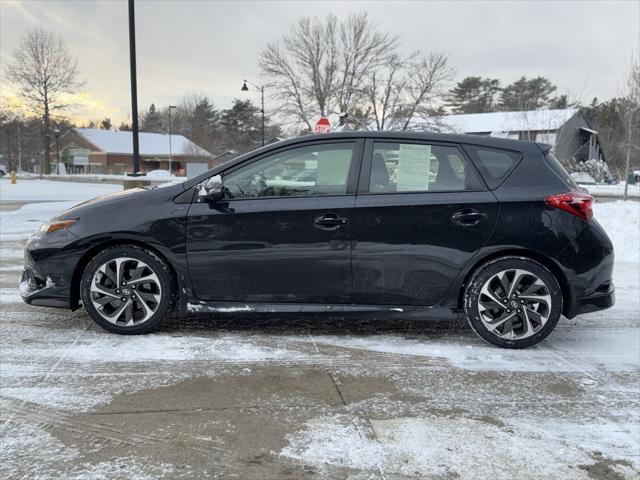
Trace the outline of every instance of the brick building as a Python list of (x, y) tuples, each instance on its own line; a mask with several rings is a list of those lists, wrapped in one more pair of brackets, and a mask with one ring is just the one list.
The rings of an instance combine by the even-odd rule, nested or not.
[[(67, 173), (115, 174), (132, 172), (133, 157), (132, 132), (80, 128), (74, 128), (61, 135), (58, 141), (60, 160), (64, 165)], [(211, 168), (216, 162), (211, 154), (181, 135), (171, 135), (171, 153), (169, 142), (169, 135), (163, 134), (140, 132), (139, 137), (139, 144), (141, 171), (145, 172), (159, 169), (168, 170), (170, 155), (172, 160), (172, 171), (178, 174), (184, 174), (189, 165), (198, 164), (199, 168)], [(51, 145), (50, 152), (51, 171), (56, 172), (56, 143), (54, 139)]]

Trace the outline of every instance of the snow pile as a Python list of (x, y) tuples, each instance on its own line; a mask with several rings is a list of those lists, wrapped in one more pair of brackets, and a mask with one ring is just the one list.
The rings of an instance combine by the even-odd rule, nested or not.
[(16, 184), (12, 185), (8, 179), (2, 178), (0, 181), (0, 201), (5, 202), (12, 201), (75, 201), (76, 203), (110, 193), (116, 192), (122, 190), (122, 184), (83, 183), (77, 182), (68, 182), (45, 180), (18, 180)]
[(640, 263), (640, 202), (632, 201), (614, 201), (616, 202), (596, 203), (593, 204), (594, 216), (608, 234), (612, 241), (617, 261)]
[[(0, 240), (5, 241), (9, 241), (26, 239), (31, 235), (36, 233), (43, 222), (47, 221), (58, 214), (78, 204), (78, 200), (69, 202), (58, 202), (36, 203), (26, 204), (19, 209), (14, 211), (4, 212), (0, 215)], [(19, 256), (22, 257), (22, 249), (19, 249)]]

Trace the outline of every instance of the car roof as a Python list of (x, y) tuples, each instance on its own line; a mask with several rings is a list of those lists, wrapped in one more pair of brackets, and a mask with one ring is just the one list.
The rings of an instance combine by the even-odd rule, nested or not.
[(390, 139), (431, 141), (470, 144), (503, 148), (525, 151), (531, 149), (534, 144), (533, 142), (477, 135), (440, 133), (434, 132), (379, 131), (350, 131), (325, 134), (311, 135), (306, 135), (277, 142), (278, 146), (286, 144), (327, 139), (368, 138), (389, 140)]
[(508, 149), (523, 152), (541, 152), (540, 147), (534, 142), (477, 135), (457, 134), (446, 134), (434, 132), (365, 131), (349, 131), (324, 134), (316, 134), (300, 136), (275, 142), (244, 154), (185, 182), (184, 187), (189, 188), (223, 169), (222, 165), (225, 169), (242, 162), (252, 157), (257, 156), (285, 147), (312, 142), (345, 139), (409, 140), (454, 143)]

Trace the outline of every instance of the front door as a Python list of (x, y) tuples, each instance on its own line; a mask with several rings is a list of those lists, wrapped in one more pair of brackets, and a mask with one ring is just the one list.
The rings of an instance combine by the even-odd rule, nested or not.
[(351, 258), (350, 247), (357, 176), (362, 149), (362, 141), (342, 141), (315, 143), (275, 152), (241, 164), (222, 174), (225, 194), (223, 200), (214, 203), (196, 200), (190, 207), (187, 224), (187, 255), (190, 275), (196, 296), (202, 300), (212, 301), (323, 303), (348, 303), (351, 292)]
[(456, 276), (488, 239), (498, 216), (498, 204), (493, 194), (487, 190), (471, 162), (456, 145), (415, 142), (374, 141), (367, 142), (354, 217), (355, 224), (353, 248), (353, 297), (356, 304), (435, 305), (444, 295)]

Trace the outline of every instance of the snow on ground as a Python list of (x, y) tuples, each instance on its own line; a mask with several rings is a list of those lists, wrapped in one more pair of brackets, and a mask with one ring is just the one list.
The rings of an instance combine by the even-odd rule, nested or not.
[(75, 200), (73, 201), (62, 201), (34, 203), (23, 205), (20, 209), (3, 213), (0, 217), (0, 240), (6, 241), (26, 239), (32, 234), (36, 233), (43, 222), (48, 220), (84, 200)]
[(612, 240), (617, 260), (628, 261), (637, 263), (640, 262), (640, 202), (619, 200), (614, 202), (596, 203), (593, 205), (594, 215), (597, 221), (601, 224)]
[(13, 186), (7, 176), (0, 178), (0, 201), (4, 202), (27, 201), (74, 201), (78, 203), (95, 197), (122, 190), (122, 184), (118, 184), (114, 183), (110, 184), (67, 182), (47, 180), (19, 180)]
[(616, 252), (614, 276), (618, 301), (612, 309), (560, 321), (555, 331), (541, 345), (525, 350), (502, 350), (483, 343), (467, 329), (426, 331), (414, 324), (339, 323), (313, 318), (307, 327), (304, 320), (278, 319), (266, 328), (256, 321), (249, 329), (234, 328), (234, 320), (171, 322), (155, 334), (131, 337), (108, 334), (89, 321), (84, 313), (31, 307), (22, 304), (16, 291), (24, 242), (40, 223), (80, 201), (122, 188), (118, 185), (69, 183), (33, 180), (19, 182), (15, 191), (4, 180), (0, 181), (1, 202), (47, 199), (0, 215), (0, 404), (3, 413), (0, 425), (0, 475), (4, 478), (138, 479), (163, 478), (201, 478), (213, 471), (243, 478), (423, 478), (634, 479), (640, 474), (640, 299), (640, 203), (620, 201), (594, 204), (595, 217), (611, 236)]
[[(358, 427), (362, 420), (344, 415), (315, 418), (307, 423), (304, 430), (288, 436), (289, 445), (281, 451), (284, 456), (322, 468), (328, 465), (347, 467), (358, 470), (379, 470), (388, 475), (405, 475), (412, 478), (417, 474), (422, 478), (451, 478), (509, 480), (523, 477), (523, 472), (529, 472), (534, 464), (536, 478), (555, 479), (567, 479), (586, 478), (586, 472), (574, 467), (589, 464), (594, 460), (589, 454), (553, 434), (555, 423), (550, 429), (538, 428), (529, 424), (518, 425), (517, 430), (506, 430), (499, 425), (471, 418), (443, 418), (434, 416), (429, 418), (402, 417), (370, 421), (372, 436), (367, 438)], [(609, 436), (606, 454), (635, 456), (633, 444), (625, 444), (629, 436)], [(613, 471), (619, 475), (611, 478), (633, 478), (634, 468), (620, 463)], [(486, 458), (486, 450), (496, 451), (496, 458)], [(599, 449), (604, 442), (598, 442)]]
[[(623, 198), (625, 182), (622, 182), (615, 185), (598, 184), (594, 185), (590, 184), (584, 184), (579, 186), (588, 190), (590, 194), (596, 197), (612, 197)], [(640, 185), (629, 185), (628, 190), (628, 198), (640, 198)]]

